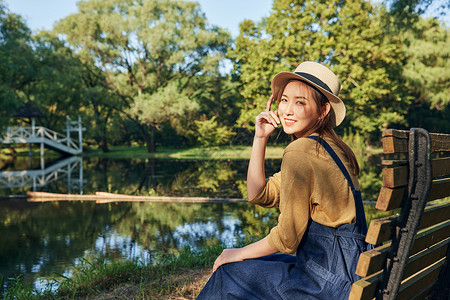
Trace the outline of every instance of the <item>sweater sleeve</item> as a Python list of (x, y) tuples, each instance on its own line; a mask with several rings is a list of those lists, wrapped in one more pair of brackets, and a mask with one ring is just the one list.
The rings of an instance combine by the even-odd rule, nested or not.
[(266, 208), (274, 207), (279, 205), (280, 195), (280, 172), (276, 173), (267, 180), (265, 185), (257, 195), (252, 199), (248, 201), (251, 203), (256, 204)]
[(310, 160), (309, 154), (301, 151), (292, 150), (284, 153), (281, 169), (281, 177), (280, 196), (282, 200), (280, 203), (280, 213), (277, 226), (271, 229), (268, 239), (269, 245), (273, 248), (285, 253), (295, 253), (300, 242), (306, 230), (308, 222), (310, 218), (310, 198), (312, 193), (314, 178)]

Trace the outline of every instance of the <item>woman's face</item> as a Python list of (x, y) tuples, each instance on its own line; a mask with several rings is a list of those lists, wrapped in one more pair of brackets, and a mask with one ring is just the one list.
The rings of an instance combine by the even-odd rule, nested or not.
[(278, 105), (278, 112), (283, 128), (286, 134), (292, 134), (298, 138), (302, 137), (316, 122), (319, 118), (319, 115), (316, 104), (313, 98), (312, 89), (306, 84), (300, 81), (292, 81), (287, 84), (284, 90)]

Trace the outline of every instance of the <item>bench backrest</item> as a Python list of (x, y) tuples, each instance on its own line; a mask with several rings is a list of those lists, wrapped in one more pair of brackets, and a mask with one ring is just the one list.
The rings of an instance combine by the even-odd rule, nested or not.
[(448, 295), (449, 269), (447, 263), (449, 255), (450, 229), (450, 199), (444, 199), (438, 204), (426, 205), (429, 201), (450, 197), (450, 134), (430, 134), (422, 129), (411, 129), (410, 131), (390, 130), (383, 131), (382, 139), (384, 156), (382, 173), (383, 183), (376, 205), (377, 209), (385, 211), (395, 210), (395, 215), (371, 221), (366, 239), (368, 243), (375, 245), (375, 249), (361, 253), (356, 273), (363, 278), (353, 284), (349, 299), (422, 299), (440, 284), (443, 284), (439, 291)]

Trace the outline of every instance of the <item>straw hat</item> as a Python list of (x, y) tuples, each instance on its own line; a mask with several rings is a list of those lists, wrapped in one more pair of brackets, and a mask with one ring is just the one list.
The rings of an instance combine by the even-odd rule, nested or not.
[(335, 126), (337, 126), (342, 122), (345, 117), (346, 111), (345, 105), (338, 96), (340, 89), (340, 83), (338, 77), (328, 68), (318, 63), (310, 61), (307, 61), (302, 63), (296, 68), (294, 72), (281, 72), (274, 76), (271, 84), (272, 94), (277, 98), (280, 90), (287, 81), (295, 79), (307, 82), (318, 90), (328, 99), (335, 114)]

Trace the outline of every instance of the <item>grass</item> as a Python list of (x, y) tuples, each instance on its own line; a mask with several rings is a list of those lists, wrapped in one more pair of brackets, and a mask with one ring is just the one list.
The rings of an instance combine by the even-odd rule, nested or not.
[(211, 266), (223, 248), (216, 243), (199, 251), (193, 251), (189, 248), (182, 249), (179, 255), (171, 255), (161, 258), (156, 264), (145, 265), (138, 261), (125, 260), (119, 261), (111, 261), (100, 259), (94, 262), (84, 261), (75, 268), (73, 276), (69, 278), (61, 275), (53, 284), (57, 286), (56, 290), (52, 289), (52, 283), (46, 290), (38, 291), (24, 286), (19, 278), (9, 283), (9, 287), (3, 294), (2, 299), (195, 299), (211, 275)]
[[(205, 147), (177, 148), (171, 147), (158, 147), (155, 153), (148, 153), (147, 148), (143, 146), (110, 146), (110, 152), (105, 153), (98, 149), (86, 149), (81, 156), (86, 157), (123, 158), (162, 158), (185, 159), (246, 159), (250, 158), (251, 150), (251, 146), (235, 145), (237, 146)], [(266, 152), (266, 157), (270, 159), (276, 159), (282, 157), (284, 146), (268, 146)], [(18, 156), (29, 156), (29, 147), (17, 147), (15, 150)], [(59, 153), (45, 148), (45, 157), (58, 157)], [(11, 157), (10, 151), (5, 148), (0, 149), (0, 157), (6, 158)], [(32, 156), (40, 156), (40, 150), (35, 147), (32, 147)]]
[[(121, 158), (134, 158), (138, 157), (159, 158), (194, 159), (249, 159), (251, 152), (251, 146), (246, 146), (238, 145), (236, 146), (206, 147), (195, 147), (180, 149), (181, 148), (165, 147), (158, 147), (155, 153), (148, 153), (146, 147), (140, 146), (134, 146), (130, 147), (120, 146), (111, 147), (109, 153), (104, 153), (100, 150), (92, 150), (83, 154), (84, 157), (98, 157)], [(281, 158), (284, 150), (284, 146), (268, 146), (266, 152), (266, 158)]]

